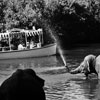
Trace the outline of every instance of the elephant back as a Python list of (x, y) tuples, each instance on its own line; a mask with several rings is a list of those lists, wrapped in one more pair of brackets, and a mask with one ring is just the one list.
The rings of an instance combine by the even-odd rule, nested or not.
[(100, 73), (100, 55), (99, 56), (98, 55), (96, 59), (95, 70), (98, 72), (96, 73)]

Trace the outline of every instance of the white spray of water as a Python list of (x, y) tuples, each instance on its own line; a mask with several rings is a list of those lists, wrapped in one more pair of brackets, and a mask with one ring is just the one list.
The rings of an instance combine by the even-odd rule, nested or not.
[(64, 57), (63, 54), (63, 53), (60, 47), (58, 48), (59, 52), (59, 53), (64, 64), (66, 67), (66, 62)]
[[(58, 46), (57, 49), (58, 47), (58, 51), (63, 62), (65, 67), (67, 67), (67, 68), (69, 72), (69, 68), (67, 66), (63, 53), (60, 46), (56, 45)], [(51, 34), (51, 37), (56, 41), (54, 42), (60, 42), (56, 40), (58, 40), (57, 37), (55, 37), (51, 29), (49, 27), (48, 29)], [(57, 43), (59, 44), (61, 43)]]
[(69, 72), (69, 69), (66, 62), (64, 55), (60, 47), (58, 47), (59, 53), (62, 60), (64, 64), (64, 65), (68, 70)]

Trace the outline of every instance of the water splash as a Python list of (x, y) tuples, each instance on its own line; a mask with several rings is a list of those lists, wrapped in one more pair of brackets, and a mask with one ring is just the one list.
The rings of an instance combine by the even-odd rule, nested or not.
[(64, 57), (63, 54), (62, 50), (59, 48), (59, 52), (63, 62), (66, 67), (66, 62)]
[(64, 57), (63, 54), (62, 50), (61, 49), (59, 39), (58, 40), (57, 36), (54, 35), (51, 29), (50, 30), (51, 35), (55, 41), (56, 43), (57, 41), (57, 46), (58, 52), (65, 66), (66, 66), (66, 62)]
[(51, 37), (54, 39), (57, 44), (58, 52), (64, 64), (64, 65), (68, 70), (69, 72), (69, 68), (68, 68), (66, 63), (65, 58), (61, 49), (59, 40), (57, 36), (53, 34), (57, 32), (49, 27), (48, 28), (49, 33), (51, 33)]
[(62, 60), (64, 64), (64, 65), (68, 70), (69, 72), (69, 69), (66, 62), (63, 52), (60, 47), (58, 47), (58, 51)]

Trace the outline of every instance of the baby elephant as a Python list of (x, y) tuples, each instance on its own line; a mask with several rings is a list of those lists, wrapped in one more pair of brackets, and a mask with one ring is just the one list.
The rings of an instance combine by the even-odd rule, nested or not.
[(88, 75), (92, 73), (95, 73), (98, 77), (98, 73), (95, 67), (96, 65), (96, 58), (97, 60), (96, 56), (95, 56), (91, 54), (92, 55), (87, 55), (84, 59), (82, 63), (79, 65), (81, 66), (79, 66), (75, 69), (70, 71), (71, 74), (84, 73), (86, 77), (87, 79), (88, 77)]
[(44, 80), (37, 76), (35, 72), (31, 69), (23, 69), (25, 70), (18, 69), (17, 71), (12, 74), (12, 76), (11, 76), (2, 83), (0, 87), (0, 100), (46, 100), (45, 95), (45, 93), (43, 89), (44, 84)]

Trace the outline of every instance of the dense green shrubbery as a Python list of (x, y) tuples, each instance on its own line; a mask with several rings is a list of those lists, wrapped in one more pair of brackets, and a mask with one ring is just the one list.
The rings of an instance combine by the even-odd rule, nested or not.
[[(100, 4), (98, 1), (94, 0), (1, 0), (0, 3), (0, 30), (1, 32), (8, 29), (14, 28), (14, 27), (31, 29), (34, 24), (38, 29), (38, 27), (42, 27), (44, 31), (46, 39), (45, 37), (45, 39), (48, 43), (51, 41), (50, 34), (54, 34), (54, 35), (59, 37), (59, 39), (64, 41), (65, 44), (82, 43), (86, 43), (99, 42), (100, 31), (99, 26), (100, 28)], [(47, 37), (48, 35), (48, 39)]]

